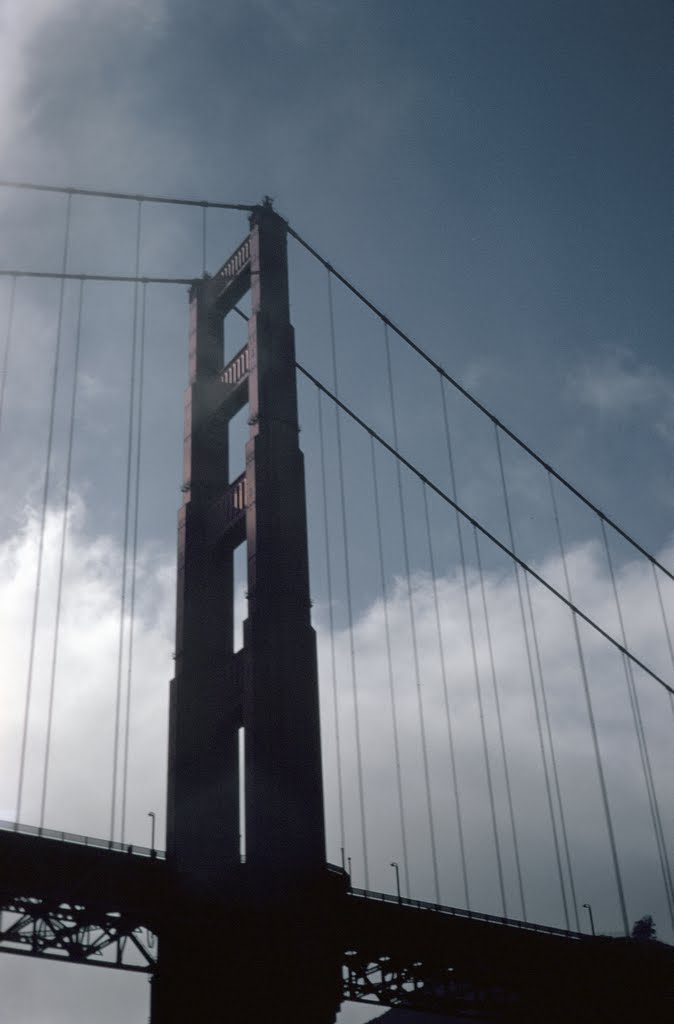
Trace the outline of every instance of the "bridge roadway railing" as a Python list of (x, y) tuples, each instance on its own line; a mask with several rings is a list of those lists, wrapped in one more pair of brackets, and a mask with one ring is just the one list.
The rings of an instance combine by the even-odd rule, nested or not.
[[(429, 911), (453, 917), (505, 926), (526, 931), (552, 935), (573, 939), (588, 939), (586, 934), (542, 924), (478, 912), (456, 907), (402, 897), (396, 895), (349, 886), (348, 893), (353, 897)], [(125, 852), (131, 855), (162, 860), (166, 859), (165, 851), (134, 844), (126, 844), (64, 831), (0, 820), (0, 830), (38, 836), (48, 839), (96, 848)], [(346, 874), (339, 866), (328, 863), (327, 867), (330, 873)]]
[(548, 1024), (613, 1024), (624, 1021), (670, 1024), (674, 1019), (674, 949), (664, 944), (586, 934), (359, 889), (348, 890), (340, 921), (344, 999), (427, 1012), (437, 1012), (457, 1018), (513, 1024), (544, 1021)]
[(87, 836), (66, 831), (0, 820), (0, 831), (12, 832), (27, 835), (37, 836), (47, 839), (100, 849), (111, 850), (154, 859), (165, 860), (165, 852), (134, 844), (129, 844)]
[(360, 898), (419, 909), (425, 909), (440, 914), (458, 918), (506, 926), (524, 931), (553, 935), (565, 938), (587, 940), (588, 936), (583, 933), (516, 919), (482, 913), (454, 907), (401, 897), (395, 895), (367, 890), (354, 887), (350, 887), (349, 894)]
[[(590, 936), (553, 927), (352, 887), (343, 868), (326, 863), (327, 872), (340, 880), (324, 909), (336, 956), (341, 959), (342, 999), (471, 1016), (482, 1010), (487, 1021), (546, 1020), (547, 1024), (607, 1024), (626, 1019), (671, 1024), (672, 1016), (672, 948), (657, 942), (642, 943)], [(173, 891), (164, 852), (143, 846), (117, 843), (68, 832), (0, 821), (0, 952), (149, 973), (158, 967), (154, 935), (160, 934), (163, 915), (171, 910)]]

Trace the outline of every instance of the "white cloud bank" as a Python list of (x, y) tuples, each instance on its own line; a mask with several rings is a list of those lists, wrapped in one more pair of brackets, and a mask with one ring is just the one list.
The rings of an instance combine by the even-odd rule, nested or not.
[[(566, 608), (532, 586), (535, 621), (578, 903), (591, 902), (605, 930), (619, 930), (615, 889), (571, 616)], [(529, 917), (564, 925), (523, 630), (514, 578), (485, 574), (486, 595)], [(665, 932), (668, 922), (621, 656), (587, 627), (580, 627), (631, 919), (654, 907)], [(460, 571), (436, 580), (473, 910), (501, 913), (471, 647)], [(372, 605), (354, 629), (360, 722), (363, 739), (366, 813), (371, 886), (391, 891), (395, 884), (389, 861), (402, 861), (387, 662), (385, 657), (383, 604)], [(425, 574), (412, 580), (423, 706), (442, 901), (464, 905), (432, 580)], [(430, 833), (426, 808), (418, 701), (406, 582), (398, 579), (388, 598), (412, 895), (433, 900)], [(479, 577), (471, 570), (468, 583), (475, 629), (478, 664), (510, 915), (519, 916), (513, 850)], [(618, 581), (631, 640), (671, 682), (673, 671), (649, 566), (631, 562), (622, 567)], [(673, 712), (668, 695), (645, 674), (635, 671), (635, 682), (671, 856), (672, 756)], [(348, 635), (336, 636), (338, 690), (345, 792), (348, 796), (346, 847), (353, 860), (355, 884), (362, 885), (364, 878), (357, 810), (353, 712)], [(615, 615), (612, 590), (598, 547), (584, 544), (569, 553), (578, 604), (603, 622)], [(332, 705), (327, 693), (331, 670), (327, 638), (321, 641), (325, 753), (331, 776), (336, 757)], [(333, 799), (329, 819), (333, 851), (340, 849), (339, 827)], [(559, 576), (558, 559), (550, 558), (539, 568), (548, 579)], [(674, 620), (674, 591), (663, 587), (669, 622)], [(529, 623), (529, 640), (541, 704), (534, 644)], [(572, 926), (575, 920), (567, 879), (567, 895)], [(336, 792), (331, 778), (328, 793)]]
[[(115, 726), (121, 583), (121, 556), (118, 544), (106, 536), (92, 538), (85, 533), (85, 516), (80, 502), (70, 514), (56, 667), (54, 710), (45, 826), (97, 835), (109, 834), (113, 739)], [(167, 690), (171, 672), (173, 588), (173, 571), (143, 557), (138, 566), (129, 745), (128, 840), (145, 844), (147, 840), (147, 810), (162, 811), (165, 769)], [(2, 737), (0, 807), (4, 816), (15, 814), (18, 771), (25, 705), (40, 521), (31, 513), (22, 531), (0, 545), (0, 614), (3, 656), (0, 696)], [(33, 668), (22, 820), (34, 823), (39, 820), (53, 648), (61, 523), (59, 514), (51, 513), (46, 522), (43, 569)], [(127, 586), (120, 736), (124, 735), (130, 590)]]
[[(70, 515), (58, 656), (46, 825), (99, 835), (108, 835), (117, 674), (121, 557), (117, 541), (92, 534), (80, 502)], [(532, 881), (532, 916), (559, 916), (558, 898), (548, 895), (535, 911), (538, 887), (548, 894), (554, 880), (537, 729), (515, 577), (485, 573), (485, 589), (505, 738), (523, 852)], [(147, 810), (162, 808), (165, 766), (167, 691), (172, 668), (174, 577), (170, 556), (162, 561), (145, 553), (138, 568), (130, 729), (128, 839), (142, 844), (147, 838)], [(566, 814), (581, 873), (606, 855), (593, 755), (570, 613), (537, 587), (531, 587), (538, 643)], [(493, 856), (475, 680), (461, 574), (456, 568), (436, 582), (463, 815), (474, 883), (473, 907), (497, 913)], [(381, 600), (368, 608), (353, 628), (372, 884), (391, 889), (389, 861), (401, 858), (383, 608)], [(580, 628), (619, 839), (625, 846), (626, 872), (633, 857), (641, 865), (652, 847), (626, 683), (620, 656), (586, 626)], [(0, 618), (3, 634), (0, 809), (10, 816), (14, 810), (24, 708), (39, 526), (32, 514), (21, 532), (0, 544)], [(432, 580), (420, 573), (412, 581), (421, 688), (443, 900), (461, 904), (445, 705)], [(432, 897), (418, 698), (406, 582), (398, 579), (387, 594), (394, 680), (413, 895)], [(34, 823), (39, 815), (60, 536), (59, 515), (48, 515), (29, 723), (27, 769), (22, 819)], [(672, 669), (649, 566), (625, 563), (618, 580), (631, 641), (668, 680)], [(496, 713), (479, 578), (472, 569), (468, 579), (485, 719), (506, 870), (512, 884), (512, 859)], [(363, 884), (357, 809), (352, 686), (348, 632), (340, 629), (335, 638), (347, 830), (346, 853), (352, 857), (355, 882)], [(669, 801), (667, 765), (671, 752), (671, 710), (668, 697), (655, 682), (637, 670), (635, 677), (660, 798)], [(331, 660), (324, 605), (317, 608), (331, 857), (339, 857)], [(568, 555), (578, 603), (602, 622), (614, 615), (611, 587), (597, 547), (576, 546)], [(553, 556), (538, 567), (548, 579), (559, 577), (559, 562)], [(674, 588), (662, 585), (668, 619), (674, 619)], [(121, 737), (124, 733), (126, 655), (123, 663)], [(528, 621), (529, 642), (541, 701), (533, 637)], [(520, 912), (513, 894), (509, 911)], [(607, 903), (612, 885), (605, 879)]]
[[(121, 581), (119, 545), (106, 536), (94, 536), (79, 502), (69, 521), (46, 825), (94, 835), (108, 835)], [(570, 614), (533, 588), (532, 595), (578, 903), (591, 902), (599, 929), (618, 932), (620, 924)], [(486, 573), (485, 586), (529, 918), (557, 924), (563, 920), (517, 594), (513, 577)], [(663, 937), (669, 936), (665, 901), (621, 660), (584, 627), (582, 633), (631, 920), (652, 912)], [(143, 555), (139, 562), (131, 712), (127, 840), (148, 843), (148, 810), (156, 810), (162, 836), (165, 774), (167, 695), (173, 645), (174, 572), (170, 560)], [(456, 569), (436, 580), (473, 910), (501, 912), (473, 668), (461, 574)], [(393, 859), (404, 869), (399, 821), (382, 601), (368, 608), (353, 628), (362, 740), (371, 888), (394, 891)], [(3, 656), (0, 690), (0, 808), (7, 817), (14, 811), (37, 551), (37, 520), (31, 514), (20, 532), (0, 544), (0, 622)], [(412, 583), (441, 895), (442, 901), (461, 906), (464, 902), (432, 579), (419, 573)], [(411, 893), (418, 898), (434, 899), (416, 684), (406, 581), (394, 581), (386, 598), (391, 636)], [(52, 513), (47, 520), (43, 585), (38, 623), (23, 821), (38, 821), (52, 645), (60, 518)], [(468, 579), (510, 915), (521, 915), (479, 580), (471, 569)], [(363, 885), (348, 632), (335, 634), (346, 829), (345, 855), (352, 859), (354, 885)], [(635, 678), (671, 856), (672, 709), (667, 695), (639, 672)], [(654, 665), (672, 676), (661, 620), (656, 616), (650, 567), (627, 562), (619, 580), (634, 639), (651, 651)], [(325, 606), (317, 605), (330, 859), (339, 861), (341, 841), (337, 809), (331, 663)], [(600, 617), (608, 615), (612, 597), (598, 549), (586, 544), (569, 552), (580, 603)], [(122, 997), (135, 1007), (146, 991), (130, 981)], [(670, 622), (674, 619), (674, 592), (663, 588)], [(552, 557), (541, 569), (554, 578), (560, 570)], [(572, 898), (564, 865), (567, 900)], [(91, 983), (83, 980), (83, 1001)], [(0, 972), (12, 968), (2, 959)]]

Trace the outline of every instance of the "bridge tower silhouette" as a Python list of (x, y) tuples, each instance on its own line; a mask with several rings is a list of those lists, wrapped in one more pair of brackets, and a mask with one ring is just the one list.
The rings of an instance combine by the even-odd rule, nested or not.
[[(428, 903), (355, 889), (343, 868), (326, 863), (316, 642), (311, 616), (304, 465), (299, 436), (295, 348), (289, 301), (286, 223), (267, 201), (250, 209), (249, 233), (216, 273), (190, 282), (189, 383), (185, 394), (183, 503), (179, 515), (175, 674), (170, 691), (166, 853), (20, 825), (0, 828), (0, 949), (29, 956), (148, 973), (151, 977), (151, 1024), (203, 1021), (332, 1023), (344, 998), (453, 1014), (474, 1020), (614, 1022), (621, 1019), (668, 1020), (672, 1002), (670, 949), (660, 944), (587, 936), (560, 928)], [(224, 365), (224, 321), (250, 292), (247, 343)], [(235, 649), (235, 550), (245, 544), (247, 566), (247, 615), (241, 649)], [(230, 423), (247, 404), (249, 429), (243, 474), (230, 480)]]
[[(162, 928), (159, 970), (154, 982), (153, 1021), (186, 1020), (198, 1005), (201, 1019), (215, 1019), (225, 1006), (240, 1020), (259, 1020), (268, 1007), (276, 1020), (332, 1019), (339, 997), (338, 963), (327, 955), (329, 881), (326, 870), (316, 643), (311, 623), (303, 458), (299, 446), (294, 337), (290, 322), (285, 222), (266, 203), (252, 213), (250, 234), (215, 276), (195, 283), (190, 294), (190, 382), (185, 399), (184, 502), (179, 516), (176, 675), (170, 690), (167, 862), (192, 925), (186, 929), (181, 913)], [(250, 288), (252, 301), (248, 343), (223, 370), (223, 319)], [(230, 483), (228, 476), (228, 422), (248, 401), (250, 430), (244, 475)], [(242, 541), (246, 544), (248, 613), (242, 649), (234, 654), (234, 550)]]

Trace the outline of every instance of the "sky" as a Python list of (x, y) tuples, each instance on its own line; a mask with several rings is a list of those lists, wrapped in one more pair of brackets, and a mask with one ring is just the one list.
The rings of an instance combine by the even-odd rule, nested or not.
[[(422, 8), (394, 0), (248, 0), (244, 2), (5, 0), (0, 5), (0, 178), (247, 203), (269, 194), (291, 225), (503, 421), (670, 569), (674, 566), (672, 459), (674, 443), (674, 367), (669, 289), (670, 9), (665, 2), (426, 0)], [(502, 811), (506, 796), (479, 575), (470, 530), (465, 588), (453, 515), (432, 495), (433, 559), (428, 558), (421, 484), (404, 473), (402, 487), (411, 529), (406, 572), (394, 465), (383, 451), (375, 455), (382, 510), (386, 605), (379, 576), (369, 441), (343, 422), (350, 531), (358, 700), (365, 746), (369, 885), (393, 891), (392, 859), (403, 863), (394, 774), (384, 616), (390, 620), (412, 895), (434, 899), (409, 611), (411, 592), (424, 682), (422, 710), (433, 780), (450, 778), (436, 607), (440, 613), (474, 908), (500, 914), (465, 592), (473, 611), (510, 911), (519, 916), (513, 847)], [(108, 828), (107, 776), (100, 750), (113, 714), (133, 291), (127, 286), (86, 286), (65, 584), (47, 824), (96, 835)], [(180, 501), (182, 394), (186, 381), (186, 290), (147, 287), (147, 340), (130, 762), (129, 836), (146, 843), (150, 809), (163, 827), (166, 682), (171, 675), (175, 513)], [(0, 434), (5, 495), (0, 531), (2, 631), (0, 816), (12, 817), (25, 685), (58, 285), (20, 282)], [(334, 412), (324, 403), (332, 598), (328, 596), (316, 394), (300, 383), (301, 442), (307, 456), (314, 619), (319, 639), (329, 855), (337, 861), (340, 846), (333, 697), (336, 689), (344, 749), (345, 841), (357, 886), (366, 881), (356, 793), (352, 684)], [(564, 925), (561, 895), (555, 884), (543, 780), (532, 776), (537, 740), (513, 569), (485, 540), (480, 548), (503, 717), (530, 917)], [(532, 587), (559, 765), (579, 903), (590, 902), (605, 931), (619, 930), (604, 833), (591, 827), (601, 815), (570, 617), (566, 610)], [(653, 912), (661, 934), (671, 940), (620, 659), (583, 627), (632, 919)], [(146, 981), (106, 972), (6, 958), (0, 961), (4, 1010), (18, 1024), (146, 1017)], [(78, 306), (76, 285), (63, 296), (63, 350), (31, 725), (25, 819), (38, 815), (65, 469), (65, 440)], [(339, 394), (390, 440), (393, 436), (382, 326), (335, 284), (334, 302)], [(400, 448), (447, 490), (447, 462), (438, 379), (392, 335), (390, 341)], [(491, 425), (447, 388), (459, 499), (499, 537), (508, 540)], [(64, 199), (0, 189), (0, 267), (59, 268), (63, 247)], [(545, 475), (508, 442), (503, 447), (518, 551), (559, 588), (565, 584)], [(133, 268), (136, 204), (75, 200), (68, 259), (71, 269), (123, 274)], [(558, 488), (574, 597), (609, 630), (620, 629), (598, 523)], [(673, 673), (647, 562), (610, 536), (629, 645), (671, 682)], [(291, 299), (300, 362), (333, 386), (325, 271), (291, 245)], [(142, 271), (188, 277), (202, 273), (201, 213), (143, 204)], [(672, 713), (656, 683), (636, 675), (656, 784), (666, 817), (671, 820)], [(433, 783), (442, 901), (464, 904), (452, 786)], [(208, 214), (207, 269), (216, 269), (247, 231), (243, 214)], [(226, 324), (227, 356), (242, 342), (241, 328)], [(662, 577), (663, 601), (672, 622), (674, 591)], [(6, 324), (9, 288), (0, 282), (0, 324)], [(369, 1012), (346, 1009), (343, 1021), (367, 1019)], [(332, 683), (331, 619), (338, 681)]]

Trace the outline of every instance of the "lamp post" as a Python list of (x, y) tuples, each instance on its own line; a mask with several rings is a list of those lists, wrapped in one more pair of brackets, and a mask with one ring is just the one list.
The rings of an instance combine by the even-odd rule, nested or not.
[(592, 909), (590, 903), (584, 903), (583, 907), (588, 910), (589, 917), (590, 921), (591, 932), (594, 937), (596, 934), (595, 929)]
[(150, 811), (152, 812), (148, 812), (148, 816), (151, 820), (151, 851), (154, 852), (155, 848), (155, 812)]
[(401, 903), (400, 881), (399, 870), (399, 866), (397, 862), (391, 862), (390, 866), (394, 868), (395, 872), (396, 880), (396, 886), (398, 903)]

